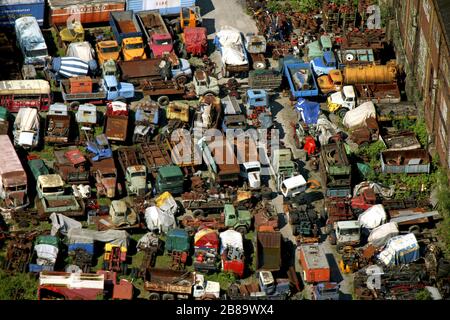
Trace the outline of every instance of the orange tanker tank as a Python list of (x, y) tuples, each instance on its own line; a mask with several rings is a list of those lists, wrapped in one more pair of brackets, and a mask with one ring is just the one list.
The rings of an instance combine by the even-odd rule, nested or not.
[(346, 66), (344, 70), (344, 80), (345, 84), (349, 85), (360, 84), (381, 84), (396, 83), (397, 79), (398, 67), (395, 60), (391, 60), (385, 65), (376, 65), (354, 66)]

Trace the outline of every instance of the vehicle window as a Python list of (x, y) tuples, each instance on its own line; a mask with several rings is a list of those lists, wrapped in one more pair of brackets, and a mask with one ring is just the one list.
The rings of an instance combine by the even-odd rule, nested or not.
[(131, 176), (134, 177), (146, 176), (146, 173), (144, 172), (134, 172), (136, 173), (132, 173)]
[(139, 49), (143, 48), (143, 43), (139, 43), (135, 44), (130, 44), (126, 45), (126, 49), (130, 49), (128, 50), (135, 49)]
[(114, 53), (119, 51), (119, 48), (117, 47), (105, 47), (107, 48), (103, 48), (101, 49), (102, 53)]
[(154, 42), (158, 45), (168, 45), (172, 44), (172, 41), (169, 39), (159, 39), (161, 40), (157, 40)]
[(59, 187), (44, 187), (43, 190), (44, 193), (51, 193), (62, 192), (63, 190), (63, 188)]
[(102, 175), (104, 176), (102, 177), (107, 178), (114, 178), (117, 176), (113, 173), (107, 173)]

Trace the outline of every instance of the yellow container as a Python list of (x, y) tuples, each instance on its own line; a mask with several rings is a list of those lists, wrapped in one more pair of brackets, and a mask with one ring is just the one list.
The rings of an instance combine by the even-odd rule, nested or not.
[(354, 66), (346, 66), (344, 70), (344, 80), (345, 84), (349, 85), (356, 84), (380, 84), (395, 83), (397, 80), (398, 67), (395, 60), (392, 60), (385, 65), (376, 65)]

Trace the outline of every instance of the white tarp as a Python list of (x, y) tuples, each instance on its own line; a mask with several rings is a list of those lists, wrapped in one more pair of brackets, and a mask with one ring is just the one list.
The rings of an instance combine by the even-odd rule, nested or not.
[(412, 263), (420, 258), (419, 246), (416, 238), (414, 234), (411, 233), (403, 236), (397, 236), (390, 239), (386, 245), (386, 248), (379, 254), (378, 258), (384, 265), (388, 266), (406, 264)]
[(234, 230), (226, 230), (228, 231), (221, 232), (219, 236), (220, 238), (221, 246), (220, 253), (222, 254), (225, 249), (226, 249), (228, 245), (234, 248), (239, 248), (237, 249), (243, 250), (243, 241), (242, 234)]
[(138, 240), (136, 248), (137, 248), (137, 251), (139, 251), (146, 248), (153, 247), (157, 246), (159, 241), (158, 237), (153, 234), (154, 233), (148, 232), (143, 237)]
[[(83, 229), (71, 228), (68, 233), (69, 243), (75, 243), (75, 241), (83, 241), (83, 239), (93, 239), (94, 241), (98, 241), (106, 243), (110, 243), (121, 246), (128, 246), (129, 239), (129, 235), (126, 231), (122, 230), (112, 230), (112, 229), (104, 231), (99, 231), (87, 229)], [(80, 242), (83, 243), (89, 243), (87, 242)]]
[(36, 252), (37, 256), (37, 260), (36, 260), (38, 265), (53, 265), (55, 264), (58, 253), (58, 248), (52, 245), (46, 244), (39, 244), (34, 247), (34, 249)]
[(334, 124), (328, 120), (328, 118), (324, 115), (320, 115), (317, 122), (317, 130), (319, 133), (319, 138), (318, 138), (321, 145), (325, 145), (328, 144), (329, 138), (338, 133), (339, 132), (339, 128)]
[(379, 204), (373, 206), (368, 209), (358, 217), (358, 220), (362, 228), (373, 229), (383, 224), (387, 221), (387, 215), (383, 205)]
[(399, 233), (399, 231), (397, 223), (393, 222), (389, 222), (389, 223), (384, 224), (372, 230), (368, 238), (368, 243), (376, 247), (380, 248), (384, 246), (387, 242), (387, 241), (393, 237), (397, 236)]
[(350, 129), (365, 126), (365, 121), (370, 117), (376, 118), (376, 112), (375, 105), (370, 101), (362, 104), (358, 107), (354, 109), (347, 112), (343, 120), (344, 126)]
[(58, 233), (58, 231), (63, 235), (67, 235), (71, 228), (72, 229), (81, 229), (83, 225), (79, 222), (62, 214), (51, 213), (50, 218), (52, 224), (51, 235), (54, 236)]
[(150, 231), (155, 231), (157, 230), (162, 233), (166, 233), (170, 230), (176, 227), (176, 223), (174, 215), (169, 211), (163, 211), (159, 208), (155, 206), (151, 206), (145, 210), (145, 219), (147, 227)]
[(222, 62), (231, 65), (243, 65), (248, 64), (248, 61), (245, 52), (244, 44), (242, 38), (241, 33), (237, 30), (231, 27), (225, 26), (220, 31), (216, 33), (217, 40), (219, 41), (221, 49)]

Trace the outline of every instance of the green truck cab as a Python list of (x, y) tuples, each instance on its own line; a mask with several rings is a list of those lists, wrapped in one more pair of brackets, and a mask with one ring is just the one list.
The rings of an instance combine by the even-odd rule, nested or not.
[(178, 166), (174, 165), (168, 165), (170, 166), (165, 166), (158, 169), (156, 179), (156, 191), (160, 194), (167, 191), (173, 194), (179, 194), (183, 193), (184, 178), (184, 174)]
[(225, 222), (225, 227), (234, 229), (244, 235), (249, 230), (251, 226), (252, 216), (249, 210), (245, 210), (237, 209), (231, 204), (225, 204), (224, 209)]

